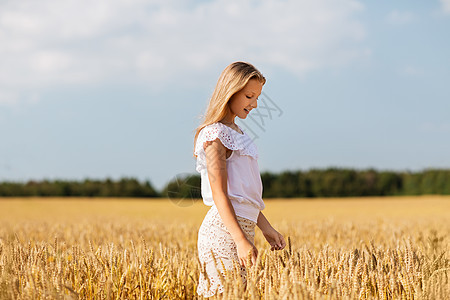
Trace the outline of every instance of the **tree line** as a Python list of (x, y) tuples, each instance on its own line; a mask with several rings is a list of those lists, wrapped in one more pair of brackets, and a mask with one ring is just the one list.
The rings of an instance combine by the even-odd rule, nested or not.
[[(311, 169), (307, 171), (285, 171), (280, 173), (262, 172), (261, 177), (263, 184), (263, 198), (283, 198), (304, 197), (308, 198), (321, 197), (353, 197), (376, 196), (418, 195), (431, 194), (450, 195), (450, 170), (442, 169), (427, 169), (423, 171), (413, 172), (378, 171), (373, 169), (359, 170), (340, 168), (329, 168), (327, 169)], [(149, 181), (141, 182), (134, 178), (125, 178), (115, 181), (108, 178), (104, 180), (98, 180), (86, 179), (82, 181), (65, 181), (61, 180), (49, 181), (7, 182), (0, 183), (0, 197), (40, 196), (79, 197), (142, 197), (149, 198), (153, 197), (186, 198), (201, 198), (201, 179), (199, 174), (189, 174), (185, 176), (174, 178), (160, 191), (156, 190)]]
[(80, 181), (69, 181), (59, 180), (51, 181), (47, 180), (37, 181), (32, 180), (25, 183), (17, 182), (4, 182), (0, 183), (0, 197), (22, 197), (27, 196), (50, 197), (54, 196), (63, 197), (159, 197), (160, 193), (154, 189), (152, 185), (149, 181), (141, 182), (134, 178), (125, 178), (115, 181), (108, 178), (105, 180), (97, 180), (87, 179)]

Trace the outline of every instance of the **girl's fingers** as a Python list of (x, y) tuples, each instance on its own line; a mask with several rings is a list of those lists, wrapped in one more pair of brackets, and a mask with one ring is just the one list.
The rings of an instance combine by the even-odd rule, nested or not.
[(284, 246), (284, 240), (282, 235), (278, 233), (277, 240), (277, 245), (281, 250)]

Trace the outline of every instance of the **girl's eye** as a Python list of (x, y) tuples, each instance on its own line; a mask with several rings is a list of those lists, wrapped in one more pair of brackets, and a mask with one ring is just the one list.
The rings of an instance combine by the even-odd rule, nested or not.
[(249, 96), (245, 96), (249, 99), (251, 99), (251, 97)]

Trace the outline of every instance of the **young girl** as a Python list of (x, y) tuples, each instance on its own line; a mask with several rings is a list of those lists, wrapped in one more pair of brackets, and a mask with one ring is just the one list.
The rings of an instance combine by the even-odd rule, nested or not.
[(211, 206), (204, 219), (198, 233), (198, 253), (202, 271), (200, 275), (197, 293), (207, 297), (223, 292), (219, 271), (223, 274), (222, 264), (228, 270), (233, 269), (233, 260), (239, 265), (241, 278), (246, 286), (246, 262), (250, 254), (252, 266), (256, 261), (258, 251), (254, 245), (255, 227), (257, 225), (270, 245), (272, 250), (280, 250), (287, 246), (283, 236), (273, 228), (261, 211), (266, 207), (262, 199), (263, 187), (257, 162), (258, 156), (257, 148), (250, 137), (235, 122), (235, 116), (245, 120), (248, 114), (257, 107), (257, 101), (266, 79), (251, 63), (235, 62), (225, 68), (218, 81), (209, 104), (203, 124), (197, 128), (194, 140), (194, 155), (197, 159), (196, 169), (201, 175), (201, 190), (203, 201), (206, 205)]

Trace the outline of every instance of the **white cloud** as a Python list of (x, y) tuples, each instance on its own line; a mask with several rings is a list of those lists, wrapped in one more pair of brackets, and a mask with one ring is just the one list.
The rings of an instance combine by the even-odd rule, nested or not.
[(392, 24), (403, 25), (401, 24), (406, 24), (410, 23), (414, 21), (416, 17), (413, 13), (405, 11), (402, 12), (394, 10), (395, 11), (390, 12), (387, 17), (387, 21)]
[[(106, 82), (112, 79), (140, 80), (161, 86), (174, 79), (194, 80), (201, 74), (208, 73), (213, 66), (224, 66), (235, 60), (250, 60), (263, 71), (272, 68), (283, 68), (298, 76), (302, 76), (313, 70), (344, 65), (367, 54), (367, 48), (361, 44), (365, 37), (364, 26), (356, 17), (364, 8), (357, 0), (313, 0), (259, 1), (216, 0), (206, 2), (125, 0), (93, 1), (81, 0), (49, 1), (22, 0), (1, 2), (0, 10), (0, 88), (7, 87), (15, 96), (24, 88), (38, 90), (64, 84), (80, 84)], [(9, 99), (17, 100), (17, 96)]]
[(0, 90), (0, 105), (4, 105), (9, 106), (15, 105), (19, 99), (18, 95), (15, 93), (11, 91), (8, 91), (4, 89), (2, 90)]
[(408, 66), (402, 67), (404, 68), (400, 70), (400, 73), (409, 76), (418, 76), (423, 75), (423, 71), (419, 69), (416, 67), (410, 65), (406, 65)]
[(450, 0), (440, 0), (444, 13), (450, 14)]

